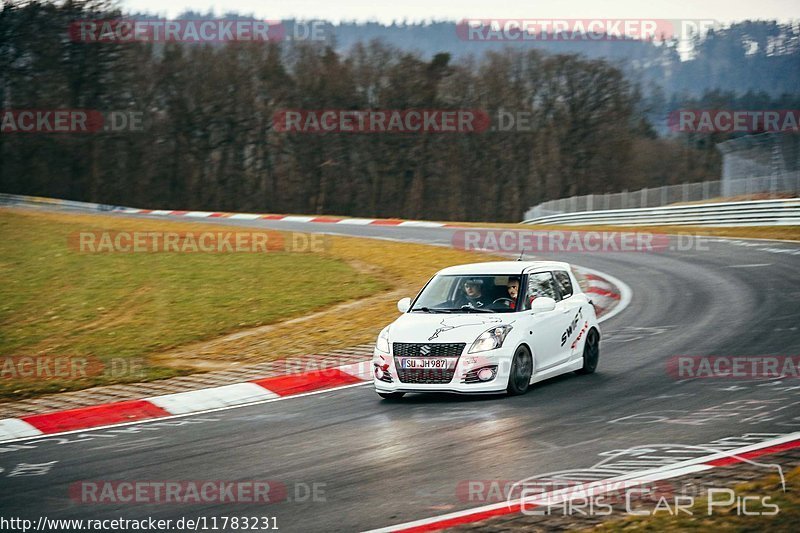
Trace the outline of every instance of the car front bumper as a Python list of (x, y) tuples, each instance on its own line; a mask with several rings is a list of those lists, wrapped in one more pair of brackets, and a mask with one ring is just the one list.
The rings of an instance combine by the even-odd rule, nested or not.
[[(401, 381), (395, 363), (395, 358), (389, 354), (375, 349), (373, 353), (372, 372), (375, 391), (381, 393), (404, 392), (445, 392), (461, 394), (495, 394), (505, 392), (515, 349), (503, 347), (498, 349), (474, 354), (463, 353), (458, 359), (452, 379), (447, 383), (431, 383), (405, 382)], [(497, 367), (493, 379), (485, 381), (469, 380), (470, 376), (480, 369), (488, 367)], [(391, 383), (378, 377), (381, 373), (390, 375)]]

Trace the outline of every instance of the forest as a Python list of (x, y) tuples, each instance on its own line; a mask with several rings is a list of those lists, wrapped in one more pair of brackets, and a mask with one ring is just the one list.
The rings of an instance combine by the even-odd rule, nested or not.
[[(742, 31), (721, 32), (696, 44), (695, 59), (677, 64), (663, 84), (653, 70), (627, 68), (619, 58), (546, 47), (492, 47), (459, 54), (458, 39), (433, 51), (418, 48), (429, 41), (408, 38), (409, 46), (400, 46), (389, 26), (384, 40), (372, 26), (357, 40), (351, 27), (341, 27), (333, 40), (295, 42), (169, 43), (87, 43), (68, 38), (69, 26), (77, 20), (123, 17), (107, 1), (5, 2), (0, 13), (0, 110), (76, 109), (137, 118), (139, 128), (70, 133), (0, 132), (0, 191), (138, 207), (485, 221), (517, 221), (529, 206), (554, 198), (719, 178), (720, 156), (714, 145), (730, 137), (722, 134), (674, 134), (665, 127), (667, 114), (678, 108), (798, 109), (798, 41), (795, 33), (778, 50), (772, 38), (770, 52), (733, 54), (730, 50), (753, 49), (752, 35)], [(298, 132), (275, 126), (274, 119), (289, 110), (442, 110), (482, 110), (496, 127), (501, 116), (525, 116), (525, 128), (491, 128), (473, 133), (385, 132)], [(764, 78), (766, 72), (781, 79), (781, 94), (735, 83), (736, 78)], [(724, 73), (703, 71), (704, 56), (717, 58), (721, 50), (731, 53)], [(674, 56), (675, 51), (663, 46), (659, 56)], [(766, 32), (775, 24), (756, 24)]]

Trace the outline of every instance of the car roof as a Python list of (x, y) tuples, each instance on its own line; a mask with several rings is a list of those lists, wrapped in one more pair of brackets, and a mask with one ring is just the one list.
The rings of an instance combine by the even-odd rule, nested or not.
[(496, 275), (519, 275), (526, 272), (557, 269), (570, 271), (570, 266), (568, 263), (555, 261), (495, 261), (460, 265), (448, 267), (438, 272), (437, 275), (477, 275), (481, 274)]

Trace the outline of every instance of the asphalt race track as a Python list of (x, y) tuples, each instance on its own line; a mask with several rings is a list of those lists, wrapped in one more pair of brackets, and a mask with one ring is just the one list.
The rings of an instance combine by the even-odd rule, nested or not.
[[(103, 429), (0, 445), (0, 466), (7, 472), (52, 462), (34, 475), (4, 477), (0, 487), (0, 507), (9, 515), (32, 518), (160, 518), (242, 516), (274, 517), (283, 531), (355, 531), (382, 527), (481, 505), (467, 500), (457, 490), (468, 480), (514, 480), (560, 470), (589, 468), (603, 458), (602, 453), (642, 445), (661, 445), (673, 449), (747, 435), (756, 440), (800, 430), (800, 380), (697, 379), (679, 381), (667, 372), (667, 360), (678, 355), (750, 356), (800, 354), (800, 246), (789, 242), (702, 240), (707, 250), (545, 255), (605, 272), (625, 281), (634, 293), (628, 307), (602, 325), (601, 359), (597, 375), (565, 376), (536, 385), (525, 396), (472, 398), (444, 395), (410, 395), (399, 402), (382, 401), (368, 384), (280, 401), (160, 422), (144, 423), (119, 430)], [(83, 480), (255, 480), (283, 482), (290, 500), (268, 505), (84, 504), (70, 500), (70, 485)], [(448, 246), (455, 229), (308, 224), (273, 221), (226, 220), (207, 222), (407, 240)], [(317, 498), (307, 494), (316, 487)]]

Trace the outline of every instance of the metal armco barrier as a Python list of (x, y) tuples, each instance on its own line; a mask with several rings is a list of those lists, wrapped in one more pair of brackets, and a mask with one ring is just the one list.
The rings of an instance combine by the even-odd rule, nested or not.
[(800, 225), (800, 198), (786, 199), (665, 206), (663, 207), (609, 210), (605, 211), (590, 211), (558, 214), (525, 220), (524, 224), (565, 225), (626, 225), (630, 226), (653, 225), (736, 226), (794, 225)]
[(81, 209), (104, 211), (110, 211), (124, 209), (117, 206), (58, 199), (42, 197), (16, 195), (0, 193), (0, 206), (17, 205), (56, 205)]

